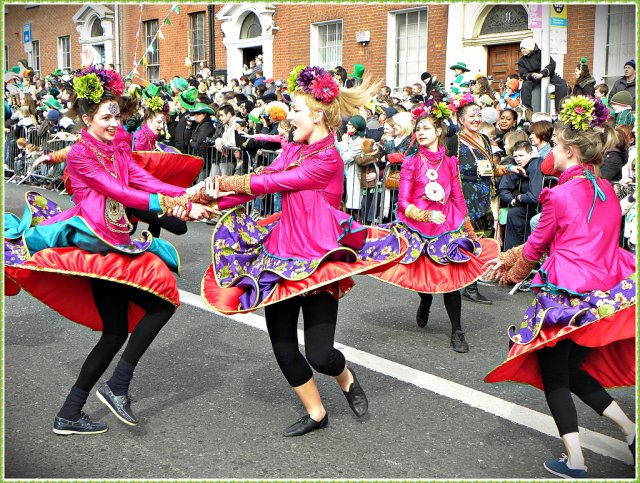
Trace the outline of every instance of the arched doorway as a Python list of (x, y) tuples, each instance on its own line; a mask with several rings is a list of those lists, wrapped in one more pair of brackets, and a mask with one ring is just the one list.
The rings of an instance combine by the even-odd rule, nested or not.
[[(251, 12), (244, 18), (240, 31), (240, 40), (246, 40), (259, 39), (262, 35), (262, 28), (259, 19), (255, 13)], [(251, 62), (259, 55), (262, 54), (262, 47), (260, 44), (259, 46), (247, 47), (242, 48), (243, 64), (249, 66)]]
[(105, 6), (97, 4), (86, 4), (81, 7), (73, 17), (74, 22), (79, 35), (79, 39), (81, 46), (81, 63), (84, 65), (101, 63), (106, 65), (114, 62), (114, 11)]
[(223, 43), (227, 51), (227, 75), (231, 78), (242, 76), (243, 64), (247, 64), (259, 54), (263, 54), (263, 70), (265, 77), (273, 76), (273, 54), (274, 26), (273, 17), (276, 7), (272, 4), (255, 3), (257, 4), (227, 4), (221, 8), (216, 16), (221, 22), (221, 28), (224, 33)]

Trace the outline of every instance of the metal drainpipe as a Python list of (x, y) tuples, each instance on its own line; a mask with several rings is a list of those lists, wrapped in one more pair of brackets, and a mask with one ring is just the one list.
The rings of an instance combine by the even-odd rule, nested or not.
[(209, 3), (208, 7), (209, 31), (209, 45), (211, 64), (211, 69), (213, 76), (216, 69), (215, 44), (215, 32), (214, 23), (215, 19), (214, 14), (214, 5), (210, 4)]
[(120, 64), (121, 60), (121, 56), (120, 25), (120, 14), (119, 5), (115, 3), (114, 7), (115, 13), (114, 11), (115, 35), (115, 55), (114, 64), (118, 71), (122, 72), (122, 67)]

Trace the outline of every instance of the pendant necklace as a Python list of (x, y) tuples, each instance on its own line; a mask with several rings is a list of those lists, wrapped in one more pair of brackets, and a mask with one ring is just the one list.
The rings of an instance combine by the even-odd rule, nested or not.
[(445, 157), (443, 156), (436, 168), (429, 168), (429, 160), (421, 152), (420, 154), (427, 168), (426, 176), (429, 181), (425, 187), (425, 194), (426, 198), (432, 201), (444, 203), (445, 195), (445, 191), (442, 185), (437, 182), (439, 175), (439, 170)]

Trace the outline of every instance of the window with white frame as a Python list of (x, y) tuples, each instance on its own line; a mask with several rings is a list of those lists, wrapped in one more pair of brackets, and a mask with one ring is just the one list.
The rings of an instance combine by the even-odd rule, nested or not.
[(395, 52), (394, 83), (395, 87), (400, 87), (411, 85), (420, 80), (420, 73), (426, 68), (427, 54), (427, 16), (428, 8), (394, 14), (396, 31), (395, 40)]
[(624, 63), (630, 59), (635, 59), (636, 37), (636, 33), (635, 18), (636, 20), (635, 4), (630, 4), (626, 5), (608, 5), (608, 12), (606, 53), (605, 76), (622, 76)]
[(317, 35), (318, 57), (317, 65), (328, 69), (332, 69), (337, 66), (342, 64), (342, 20), (315, 25)]
[(39, 40), (32, 40), (31, 66), (35, 76), (39, 78), (41, 77), (40, 46)]
[(70, 40), (70, 36), (63, 36), (58, 38), (58, 43), (57, 47), (58, 57), (58, 68), (63, 69), (71, 69), (71, 63)]
[(197, 12), (199, 13), (190, 14), (190, 56), (192, 63), (192, 74), (196, 75), (206, 61), (206, 33), (205, 12)]
[(157, 19), (144, 22), (144, 33), (145, 43), (146, 47), (151, 46), (151, 51), (148, 50), (145, 55), (147, 63), (146, 68), (146, 74), (148, 82), (157, 82), (160, 78), (159, 45), (157, 34), (159, 23)]

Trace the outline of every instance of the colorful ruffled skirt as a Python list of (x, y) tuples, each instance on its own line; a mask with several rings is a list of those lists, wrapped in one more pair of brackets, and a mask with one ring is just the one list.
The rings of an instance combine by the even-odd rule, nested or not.
[[(95, 330), (102, 330), (102, 322), (93, 299), (91, 279), (97, 278), (131, 286), (151, 293), (178, 307), (179, 296), (175, 278), (171, 272), (179, 272), (180, 262), (178, 254), (174, 247), (166, 241), (153, 238), (147, 231), (141, 238), (132, 240), (131, 244), (121, 246), (111, 245), (97, 235), (80, 216), (50, 224), (40, 225), (43, 221), (63, 212), (58, 205), (36, 192), (29, 192), (25, 194), (27, 205), (22, 220), (9, 212), (4, 216), (5, 296), (17, 295), (21, 288), (67, 318)], [(128, 328), (130, 333), (144, 314), (144, 310), (130, 303)]]
[(498, 256), (499, 251), (496, 241), (492, 239), (481, 238), (474, 240), (468, 237), (462, 228), (434, 237), (427, 237), (402, 222), (397, 221), (387, 225), (382, 225), (381, 228), (393, 228), (409, 242), (408, 251), (400, 263), (388, 267), (383, 271), (371, 274), (375, 278), (399, 287), (417, 292), (434, 294), (451, 292), (465, 287), (480, 278), (484, 272), (483, 265)]
[(296, 296), (326, 291), (338, 298), (344, 295), (354, 284), (350, 277), (357, 274), (364, 274), (383, 269), (388, 265), (399, 262), (407, 250), (407, 241), (394, 230), (358, 226), (349, 218), (341, 223), (342, 231), (337, 247), (317, 259), (307, 260), (292, 258), (282, 258), (267, 252), (264, 247), (264, 242), (278, 222), (277, 220), (265, 225), (258, 224), (240, 207), (223, 214), (213, 232), (212, 241), (213, 262), (209, 267), (202, 280), (201, 294), (207, 305), (222, 313), (234, 313), (249, 312)]
[(568, 339), (591, 350), (582, 365), (582, 369), (593, 377), (604, 387), (635, 386), (636, 372), (636, 313), (636, 278), (635, 273), (608, 291), (596, 290), (582, 296), (560, 291), (540, 290), (525, 313), (521, 325), (508, 327), (510, 346), (506, 361), (491, 371), (485, 378), (485, 382), (497, 382), (510, 381), (530, 384), (543, 390), (543, 382), (536, 352), (545, 347), (552, 347), (562, 340)]

